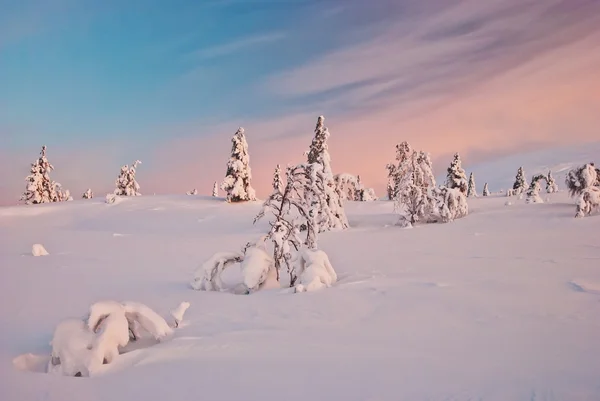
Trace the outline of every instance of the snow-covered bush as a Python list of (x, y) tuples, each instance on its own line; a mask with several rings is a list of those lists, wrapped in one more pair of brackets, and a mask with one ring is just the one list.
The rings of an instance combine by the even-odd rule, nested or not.
[(330, 261), (328, 256), (324, 251), (316, 249), (303, 249), (300, 253), (299, 268), (299, 277), (295, 288), (295, 292), (309, 292), (318, 290), (324, 288), (329, 287), (337, 281), (337, 275)]
[(32, 255), (37, 257), (38, 256), (43, 256), (50, 255), (42, 244), (34, 244), (32, 247)]
[[(330, 135), (328, 128), (324, 126), (324, 116), (319, 116), (314, 132), (315, 134), (309, 149), (306, 153), (309, 166), (317, 164), (320, 168), (313, 167), (311, 171), (316, 174), (321, 176), (317, 179), (322, 181), (322, 186), (315, 187), (313, 191), (306, 192), (305, 200), (312, 210), (317, 210), (317, 214), (316, 219), (319, 232), (334, 230), (342, 230), (348, 228), (349, 224), (345, 212), (343, 202), (334, 180), (331, 165), (331, 159), (328, 150), (327, 141)], [(317, 178), (312, 180), (316, 182)]]
[(40, 153), (40, 157), (31, 165), (30, 174), (26, 178), (27, 183), (26, 190), (21, 197), (20, 200), (25, 202), (26, 205), (65, 201), (72, 199), (68, 190), (63, 192), (60, 184), (50, 179), (49, 173), (55, 169), (49, 162), (46, 156), (46, 146), (43, 146)]
[(92, 199), (93, 197), (93, 193), (91, 189), (89, 188), (83, 193), (82, 198), (83, 199)]
[(334, 176), (337, 192), (339, 193), (342, 200), (359, 201), (372, 201), (377, 200), (374, 189), (370, 188), (365, 188), (361, 181), (360, 176), (356, 176), (346, 173), (341, 173)]
[(191, 195), (196, 195), (198, 194), (198, 190), (195, 188), (191, 190), (187, 192), (186, 191), (186, 195), (193, 196)]
[(117, 197), (114, 193), (110, 193), (106, 195), (105, 199), (105, 203), (109, 204), (113, 204), (116, 202), (117, 198)]
[(243, 254), (238, 252), (217, 252), (202, 264), (196, 272), (191, 285), (193, 289), (197, 290), (216, 291), (220, 291), (224, 289), (221, 279), (221, 275), (225, 269), (232, 264), (241, 262), (243, 258)]
[(231, 156), (227, 164), (226, 176), (220, 188), (227, 192), (227, 202), (256, 201), (255, 190), (251, 187), (252, 173), (251, 175), (250, 161), (244, 129), (241, 126), (234, 135), (232, 139), (232, 145)]
[(139, 302), (127, 301), (122, 303), (128, 322), (135, 322), (135, 325), (130, 325), (135, 338), (139, 338), (141, 333), (140, 334), (139, 328), (143, 329), (153, 337), (156, 341), (162, 341), (172, 335), (174, 326), (170, 326), (165, 319), (148, 306)]
[(488, 197), (486, 196), (490, 196), (490, 192), (488, 187), (488, 183), (486, 182), (484, 185), (483, 192), (483, 196)]
[(138, 165), (142, 163), (137, 159), (130, 167), (127, 165), (122, 166), (119, 177), (115, 180), (116, 189), (114, 190), (114, 194), (120, 196), (140, 196), (141, 194), (139, 191), (140, 187), (136, 180), (136, 170)]
[(276, 276), (275, 260), (267, 252), (263, 243), (248, 247), (245, 251), (244, 257), (241, 263), (241, 267), (243, 278), (243, 283), (249, 294), (250, 293), (257, 291), (265, 286), (265, 284), (272, 284), (269, 280), (273, 280), (278, 284), (278, 279)]
[(87, 328), (86, 322), (80, 319), (72, 318), (61, 321), (55, 328), (50, 344), (52, 348), (50, 360), (47, 369), (48, 373), (66, 376), (89, 376), (89, 368), (92, 357), (91, 349), (94, 340), (95, 334)]
[(576, 216), (577, 218), (592, 214), (595, 210), (596, 211), (600, 210), (600, 187), (596, 186), (590, 186), (582, 191), (578, 197), (577, 201)]
[(467, 197), (477, 197), (478, 195), (476, 189), (476, 187), (474, 175), (473, 173), (470, 173), (468, 184)]
[(527, 192), (526, 203), (543, 203), (543, 200), (539, 194), (541, 189), (540, 184), (540, 180), (541, 178), (536, 176), (532, 179), (531, 184), (528, 189)]
[(451, 188), (457, 188), (466, 195), (468, 190), (468, 186), (467, 179), (465, 171), (462, 167), (462, 162), (459, 153), (455, 153), (453, 160), (450, 166), (447, 170), (446, 187)]
[(357, 200), (369, 202), (370, 201), (374, 201), (378, 200), (378, 198), (373, 188), (364, 188), (359, 191), (359, 199)]
[(558, 192), (558, 186), (554, 179), (552, 175), (552, 173), (549, 169), (547, 177), (546, 178), (546, 189), (547, 193), (553, 193)]
[(217, 182), (214, 182), (213, 186), (212, 197), (217, 197), (219, 196), (218, 191), (219, 191), (218, 184)]
[(589, 163), (569, 171), (566, 177), (565, 182), (571, 196), (580, 195), (584, 190), (593, 186), (600, 186), (598, 169), (596, 169), (593, 163)]
[(445, 223), (454, 221), (456, 219), (464, 217), (468, 215), (468, 205), (466, 195), (458, 188), (439, 187), (432, 190), (434, 202), (433, 203), (434, 206), (428, 217), (429, 222), (440, 222)]
[(516, 195), (520, 195), (525, 191), (527, 190), (529, 186), (527, 183), (524, 172), (523, 167), (519, 167), (513, 186), (513, 193)]
[(126, 346), (129, 342), (129, 323), (125, 315), (125, 310), (123, 308), (113, 310), (99, 322), (94, 331), (95, 335), (92, 342), (91, 356), (88, 365), (89, 376), (93, 376), (103, 364), (110, 364), (119, 354), (119, 348)]

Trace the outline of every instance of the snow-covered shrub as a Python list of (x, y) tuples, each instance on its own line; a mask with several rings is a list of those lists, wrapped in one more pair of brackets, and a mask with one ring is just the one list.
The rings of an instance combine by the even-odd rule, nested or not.
[(232, 264), (241, 262), (243, 258), (243, 254), (238, 252), (217, 252), (202, 264), (196, 272), (193, 280), (191, 283), (192, 288), (196, 290), (216, 291), (220, 291), (224, 289), (223, 284), (221, 279), (221, 275), (225, 269)]
[(51, 357), (47, 369), (48, 373), (56, 374), (66, 376), (89, 376), (88, 370), (92, 356), (91, 348), (95, 337), (94, 333), (87, 328), (86, 322), (80, 319), (72, 318), (61, 321), (56, 327), (50, 344), (52, 348)]
[(214, 182), (213, 186), (212, 197), (217, 197), (219, 196), (218, 191), (219, 191), (218, 184), (217, 182)]
[(523, 167), (519, 167), (513, 186), (513, 193), (516, 195), (520, 195), (525, 191), (527, 190), (529, 186), (527, 183), (524, 172)]
[(462, 167), (462, 162), (459, 153), (455, 153), (453, 160), (450, 166), (447, 170), (446, 187), (451, 188), (458, 188), (462, 193), (467, 194), (468, 188), (468, 184), (466, 175), (465, 171)]
[(552, 173), (549, 169), (547, 177), (546, 178), (546, 189), (547, 193), (553, 193), (558, 192), (558, 186), (554, 179), (552, 175)]
[(38, 256), (43, 256), (50, 255), (42, 244), (34, 244), (32, 247), (32, 255), (37, 257)]
[[(128, 321), (138, 323), (133, 327), (137, 330), (141, 327), (157, 341), (161, 341), (173, 334), (173, 327), (170, 326), (165, 319), (145, 304), (138, 302), (127, 301), (122, 304)], [(141, 332), (132, 330), (136, 338), (140, 337)]]
[(483, 196), (488, 197), (486, 196), (490, 196), (490, 192), (488, 187), (488, 183), (486, 182), (484, 185), (483, 192)]
[(138, 165), (142, 163), (137, 159), (130, 167), (127, 165), (122, 166), (119, 177), (115, 180), (116, 188), (113, 194), (121, 196), (140, 196), (141, 194), (139, 191), (140, 187), (136, 180), (136, 170)]
[[(328, 150), (327, 141), (330, 135), (328, 128), (324, 126), (324, 117), (319, 115), (315, 130), (315, 135), (307, 152), (306, 151), (308, 165), (318, 165), (320, 168), (313, 167), (311, 171), (315, 174), (320, 175), (319, 180), (322, 180), (322, 186), (315, 186), (313, 190), (305, 193), (306, 197), (305, 200), (312, 210), (317, 210), (316, 220), (319, 232), (334, 230), (342, 230), (348, 228), (349, 224), (346, 216), (342, 199), (337, 189), (331, 167), (331, 159)], [(315, 176), (314, 183), (317, 179)]]
[(357, 200), (369, 202), (370, 201), (374, 201), (378, 200), (378, 198), (373, 188), (364, 188), (359, 191), (359, 199)]
[(114, 193), (110, 193), (106, 195), (105, 199), (105, 203), (110, 204), (112, 204), (116, 202), (117, 197)]
[(250, 294), (262, 288), (269, 278), (273, 278), (276, 273), (275, 263), (273, 258), (267, 252), (265, 248), (261, 245), (253, 246), (247, 248), (243, 259), (241, 263), (241, 267), (243, 278), (243, 283)]
[(478, 195), (476, 189), (476, 187), (474, 175), (473, 173), (470, 173), (468, 184), (467, 197), (477, 197)]
[(251, 185), (252, 175), (250, 165), (250, 160), (248, 152), (248, 145), (245, 137), (244, 130), (241, 126), (234, 135), (232, 139), (232, 145), (231, 156), (227, 164), (226, 176), (220, 188), (227, 192), (227, 202), (256, 201), (255, 191)]
[(174, 321), (173, 327), (178, 328), (183, 320), (184, 315), (187, 310), (190, 306), (190, 303), (186, 301), (183, 301), (174, 309), (170, 311), (171, 316), (173, 317)]
[(295, 287), (295, 292), (309, 292), (318, 290), (324, 288), (329, 287), (337, 281), (337, 275), (330, 261), (328, 256), (324, 251), (316, 249), (303, 249), (300, 254), (299, 275), (298, 281)]
[(386, 166), (388, 173), (386, 189), (388, 200), (392, 200), (394, 199), (395, 189), (395, 185), (396, 169), (397, 165), (393, 163), (388, 163)]
[(91, 189), (89, 188), (83, 193), (82, 198), (83, 199), (92, 199), (93, 197), (93, 193)]
[(196, 195), (198, 194), (198, 190), (195, 188), (191, 190), (187, 192), (186, 191), (186, 195), (193, 196), (191, 195)]
[(541, 198), (539, 193), (540, 193), (541, 188), (539, 183), (540, 179), (539, 177), (534, 177), (527, 191), (526, 203), (543, 203), (543, 199)]
[(129, 342), (129, 323), (125, 315), (125, 310), (121, 308), (112, 311), (98, 323), (94, 331), (96, 334), (93, 339), (90, 360), (88, 364), (88, 373), (92, 377), (103, 364), (110, 364), (119, 354), (119, 348), (126, 346)]
[(596, 186), (590, 186), (582, 191), (578, 197), (576, 204), (577, 204), (576, 213), (577, 218), (592, 214), (595, 211), (600, 210), (600, 187)]
[(365, 188), (361, 181), (360, 176), (356, 176), (346, 173), (341, 173), (334, 176), (337, 192), (339, 193), (342, 200), (359, 201), (372, 201), (377, 200), (374, 189), (370, 188)]
[(468, 205), (466, 195), (458, 188), (439, 187), (432, 190), (434, 202), (433, 201), (434, 206), (432, 211), (428, 217), (429, 221), (434, 222), (440, 222), (445, 223), (454, 221), (456, 219), (464, 217), (468, 215)]
[(589, 163), (569, 171), (565, 179), (565, 183), (569, 191), (570, 196), (580, 195), (584, 190), (593, 186), (600, 186), (599, 178), (600, 176), (593, 163)]
[(68, 191), (63, 192), (61, 185), (50, 179), (49, 173), (55, 169), (49, 162), (46, 156), (46, 146), (43, 146), (40, 153), (40, 157), (31, 165), (30, 174), (26, 178), (27, 183), (26, 190), (21, 197), (20, 200), (25, 202), (25, 204), (38, 204), (72, 200)]

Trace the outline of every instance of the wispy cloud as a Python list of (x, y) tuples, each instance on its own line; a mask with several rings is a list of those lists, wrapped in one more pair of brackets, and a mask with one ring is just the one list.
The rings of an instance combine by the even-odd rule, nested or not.
[(191, 52), (186, 56), (196, 60), (204, 60), (217, 58), (234, 54), (243, 50), (261, 45), (278, 41), (286, 37), (285, 33), (281, 32), (269, 33), (249, 36), (225, 43), (213, 46), (204, 47)]

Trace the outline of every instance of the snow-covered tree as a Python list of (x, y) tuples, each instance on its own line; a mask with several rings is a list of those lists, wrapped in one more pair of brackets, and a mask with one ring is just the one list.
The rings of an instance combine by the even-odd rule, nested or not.
[(328, 150), (327, 141), (330, 135), (328, 128), (324, 126), (324, 117), (319, 115), (315, 130), (315, 135), (307, 153), (308, 165), (317, 164), (321, 168), (311, 168), (312, 172), (319, 175), (323, 184), (321, 192), (310, 191), (306, 193), (305, 201), (310, 205), (311, 210), (316, 210), (317, 205), (318, 207), (316, 219), (319, 232), (337, 229), (347, 229), (349, 225), (344, 208), (343, 201), (337, 189), (331, 167), (331, 160)]
[(447, 174), (446, 185), (449, 188), (458, 188), (462, 193), (467, 194), (468, 186), (467, 179), (465, 171), (462, 167), (462, 162), (459, 153), (455, 153), (453, 160), (450, 166), (447, 170)]
[(328, 256), (324, 251), (312, 249), (303, 249), (300, 253), (299, 257), (298, 278), (298, 282), (295, 286), (295, 293), (310, 292), (329, 287), (337, 281), (337, 274), (333, 268)]
[(475, 197), (479, 196), (477, 194), (475, 180), (474, 175), (471, 171), (469, 178), (468, 184), (467, 197)]
[(543, 203), (543, 199), (539, 195), (541, 189), (540, 182), (541, 179), (545, 179), (545, 176), (541, 175), (537, 175), (532, 178), (531, 183), (527, 191), (526, 203)]
[(126, 165), (122, 166), (119, 177), (115, 180), (116, 188), (114, 191), (114, 195), (121, 196), (140, 196), (141, 194), (139, 191), (140, 187), (136, 180), (136, 170), (138, 165), (141, 164), (141, 161), (137, 160), (130, 166)]
[(197, 189), (195, 188), (191, 190), (187, 192), (186, 191), (186, 195), (191, 195), (189, 196), (195, 195), (199, 194), (198, 193)]
[(218, 197), (218, 192), (219, 188), (218, 187), (218, 183), (216, 182), (214, 182), (212, 194), (212, 197)]
[(244, 129), (241, 126), (232, 137), (232, 145), (231, 156), (227, 164), (226, 176), (220, 188), (226, 191), (226, 196), (227, 202), (233, 202), (252, 201), (256, 200), (255, 191), (251, 185), (252, 176), (251, 172), (247, 141), (244, 133)]
[(523, 168), (524, 167), (519, 167), (513, 186), (513, 190), (516, 195), (519, 195), (528, 189), (529, 185), (528, 186)]
[(583, 217), (590, 214), (595, 211), (600, 210), (600, 186), (591, 186), (583, 190), (578, 197), (576, 204), (577, 204), (576, 213), (575, 218)]
[(579, 195), (586, 189), (595, 186), (600, 186), (600, 174), (598, 169), (596, 169), (593, 163), (589, 163), (569, 171), (566, 177), (565, 182), (571, 196)]
[(489, 187), (488, 189), (488, 185), (487, 181), (484, 185), (483, 192), (483, 196), (490, 196)]
[(91, 189), (89, 188), (83, 193), (82, 198), (83, 199), (92, 199), (93, 197), (93, 193)]
[(388, 178), (387, 182), (386, 191), (388, 198), (388, 200), (392, 200), (394, 199), (395, 191), (395, 183), (396, 169), (397, 165), (393, 163), (389, 163), (385, 166), (388, 172)]
[(279, 164), (277, 164), (274, 172), (272, 186), (274, 191), (279, 191), (277, 192), (283, 193), (284, 189), (284, 186), (281, 177), (281, 169)]
[(27, 183), (26, 190), (21, 197), (20, 200), (25, 202), (25, 204), (37, 204), (63, 201), (72, 199), (68, 190), (63, 192), (61, 185), (50, 179), (49, 173), (55, 169), (49, 162), (46, 156), (47, 147), (43, 146), (40, 153), (40, 157), (31, 165), (30, 174), (26, 178)]
[(547, 193), (553, 193), (558, 192), (558, 186), (553, 177), (552, 174), (551, 169), (550, 171), (549, 169), (548, 174), (546, 177), (546, 189)]
[(456, 219), (464, 217), (468, 215), (468, 207), (467, 198), (465, 194), (457, 188), (449, 188), (441, 186), (432, 190), (433, 200), (433, 208), (428, 217), (429, 222), (440, 222), (445, 223), (454, 221)]

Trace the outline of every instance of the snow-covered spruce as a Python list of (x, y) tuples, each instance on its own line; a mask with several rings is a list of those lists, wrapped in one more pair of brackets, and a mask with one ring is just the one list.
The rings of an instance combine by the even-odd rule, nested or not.
[(576, 204), (577, 205), (575, 218), (576, 216), (577, 218), (592, 214), (592, 213), (600, 210), (600, 187), (596, 186), (590, 186), (582, 191), (578, 197)]
[(118, 196), (140, 196), (141, 194), (139, 191), (140, 187), (136, 180), (136, 170), (138, 165), (142, 163), (137, 159), (131, 166), (125, 165), (121, 167), (120, 174), (115, 183), (116, 187), (113, 193)]
[(482, 195), (485, 197), (490, 196), (490, 192), (488, 187), (488, 183), (486, 182), (484, 185)]
[(554, 193), (558, 192), (558, 186), (553, 177), (552, 174), (551, 170), (549, 170), (547, 175), (546, 178), (546, 192), (549, 193)]
[(324, 251), (316, 249), (303, 249), (300, 253), (298, 270), (299, 276), (295, 289), (295, 293), (306, 292), (312, 292), (324, 288), (331, 287), (337, 280), (337, 275), (330, 261), (328, 256)]
[(569, 171), (565, 179), (565, 183), (571, 197), (579, 195), (586, 189), (595, 186), (600, 186), (600, 171), (596, 169), (593, 163), (589, 163)]
[(251, 175), (250, 160), (248, 150), (248, 145), (244, 134), (244, 130), (241, 126), (232, 138), (232, 145), (231, 156), (227, 164), (226, 176), (220, 188), (226, 191), (226, 196), (227, 202), (233, 202), (252, 201), (256, 200), (255, 191), (251, 186), (252, 174)]
[(241, 252), (217, 252), (204, 262), (197, 270), (191, 283), (192, 288), (196, 290), (215, 291), (222, 291), (224, 288), (221, 278), (222, 273), (230, 265), (241, 262), (244, 256)]
[(64, 201), (72, 199), (68, 190), (63, 192), (60, 184), (55, 182), (50, 179), (50, 172), (55, 169), (49, 162), (46, 156), (47, 147), (43, 146), (40, 152), (40, 156), (35, 162), (31, 164), (30, 174), (26, 178), (27, 183), (25, 191), (19, 201), (24, 201), (26, 205), (35, 204), (48, 203)]
[(283, 193), (284, 189), (284, 187), (281, 176), (281, 168), (279, 164), (277, 164), (274, 172), (272, 186), (274, 192), (276, 192)]
[(324, 117), (319, 115), (314, 132), (315, 134), (309, 149), (306, 153), (307, 159), (309, 165), (319, 164), (320, 168), (312, 168), (313, 173), (321, 176), (320, 179), (323, 183), (322, 187), (306, 193), (305, 201), (310, 205), (311, 209), (318, 209), (316, 219), (319, 232), (334, 230), (342, 230), (348, 228), (349, 224), (345, 212), (342, 198), (337, 190), (332, 171), (331, 164), (331, 159), (328, 150), (327, 141), (330, 135), (328, 128), (324, 126)]
[(526, 199), (526, 203), (543, 203), (543, 200), (540, 195), (541, 186), (540, 185), (540, 180), (544, 178), (544, 176), (540, 175), (532, 178), (531, 184), (528, 189), (526, 195), (527, 195)]
[(195, 188), (191, 190), (187, 192), (186, 191), (186, 195), (187, 195), (191, 196), (196, 195), (198, 194), (198, 190)]
[(477, 197), (478, 195), (476, 189), (476, 187), (474, 175), (471, 171), (469, 178), (468, 184), (467, 197)]
[(455, 153), (453, 160), (450, 166), (447, 170), (447, 174), (446, 185), (449, 188), (458, 188), (462, 193), (467, 194), (468, 186), (467, 178), (465, 171), (462, 167), (462, 162), (459, 153)]
[(516, 196), (520, 195), (529, 188), (529, 186), (526, 180), (525, 174), (523, 168), (524, 167), (519, 167), (513, 186), (513, 192)]
[(457, 188), (438, 187), (432, 190), (433, 200), (433, 207), (428, 217), (429, 222), (440, 222), (445, 223), (454, 221), (456, 219), (464, 217), (468, 215), (468, 207), (467, 198), (464, 193)]
[(212, 197), (218, 197), (219, 195), (218, 190), (219, 192), (218, 183), (214, 181), (212, 193)]
[(392, 163), (387, 163), (386, 168), (388, 172), (386, 190), (388, 200), (392, 200), (394, 199), (395, 191), (395, 186), (396, 168), (396, 164)]
[(93, 193), (91, 189), (89, 188), (83, 193), (82, 198), (83, 199), (92, 199), (93, 197)]

